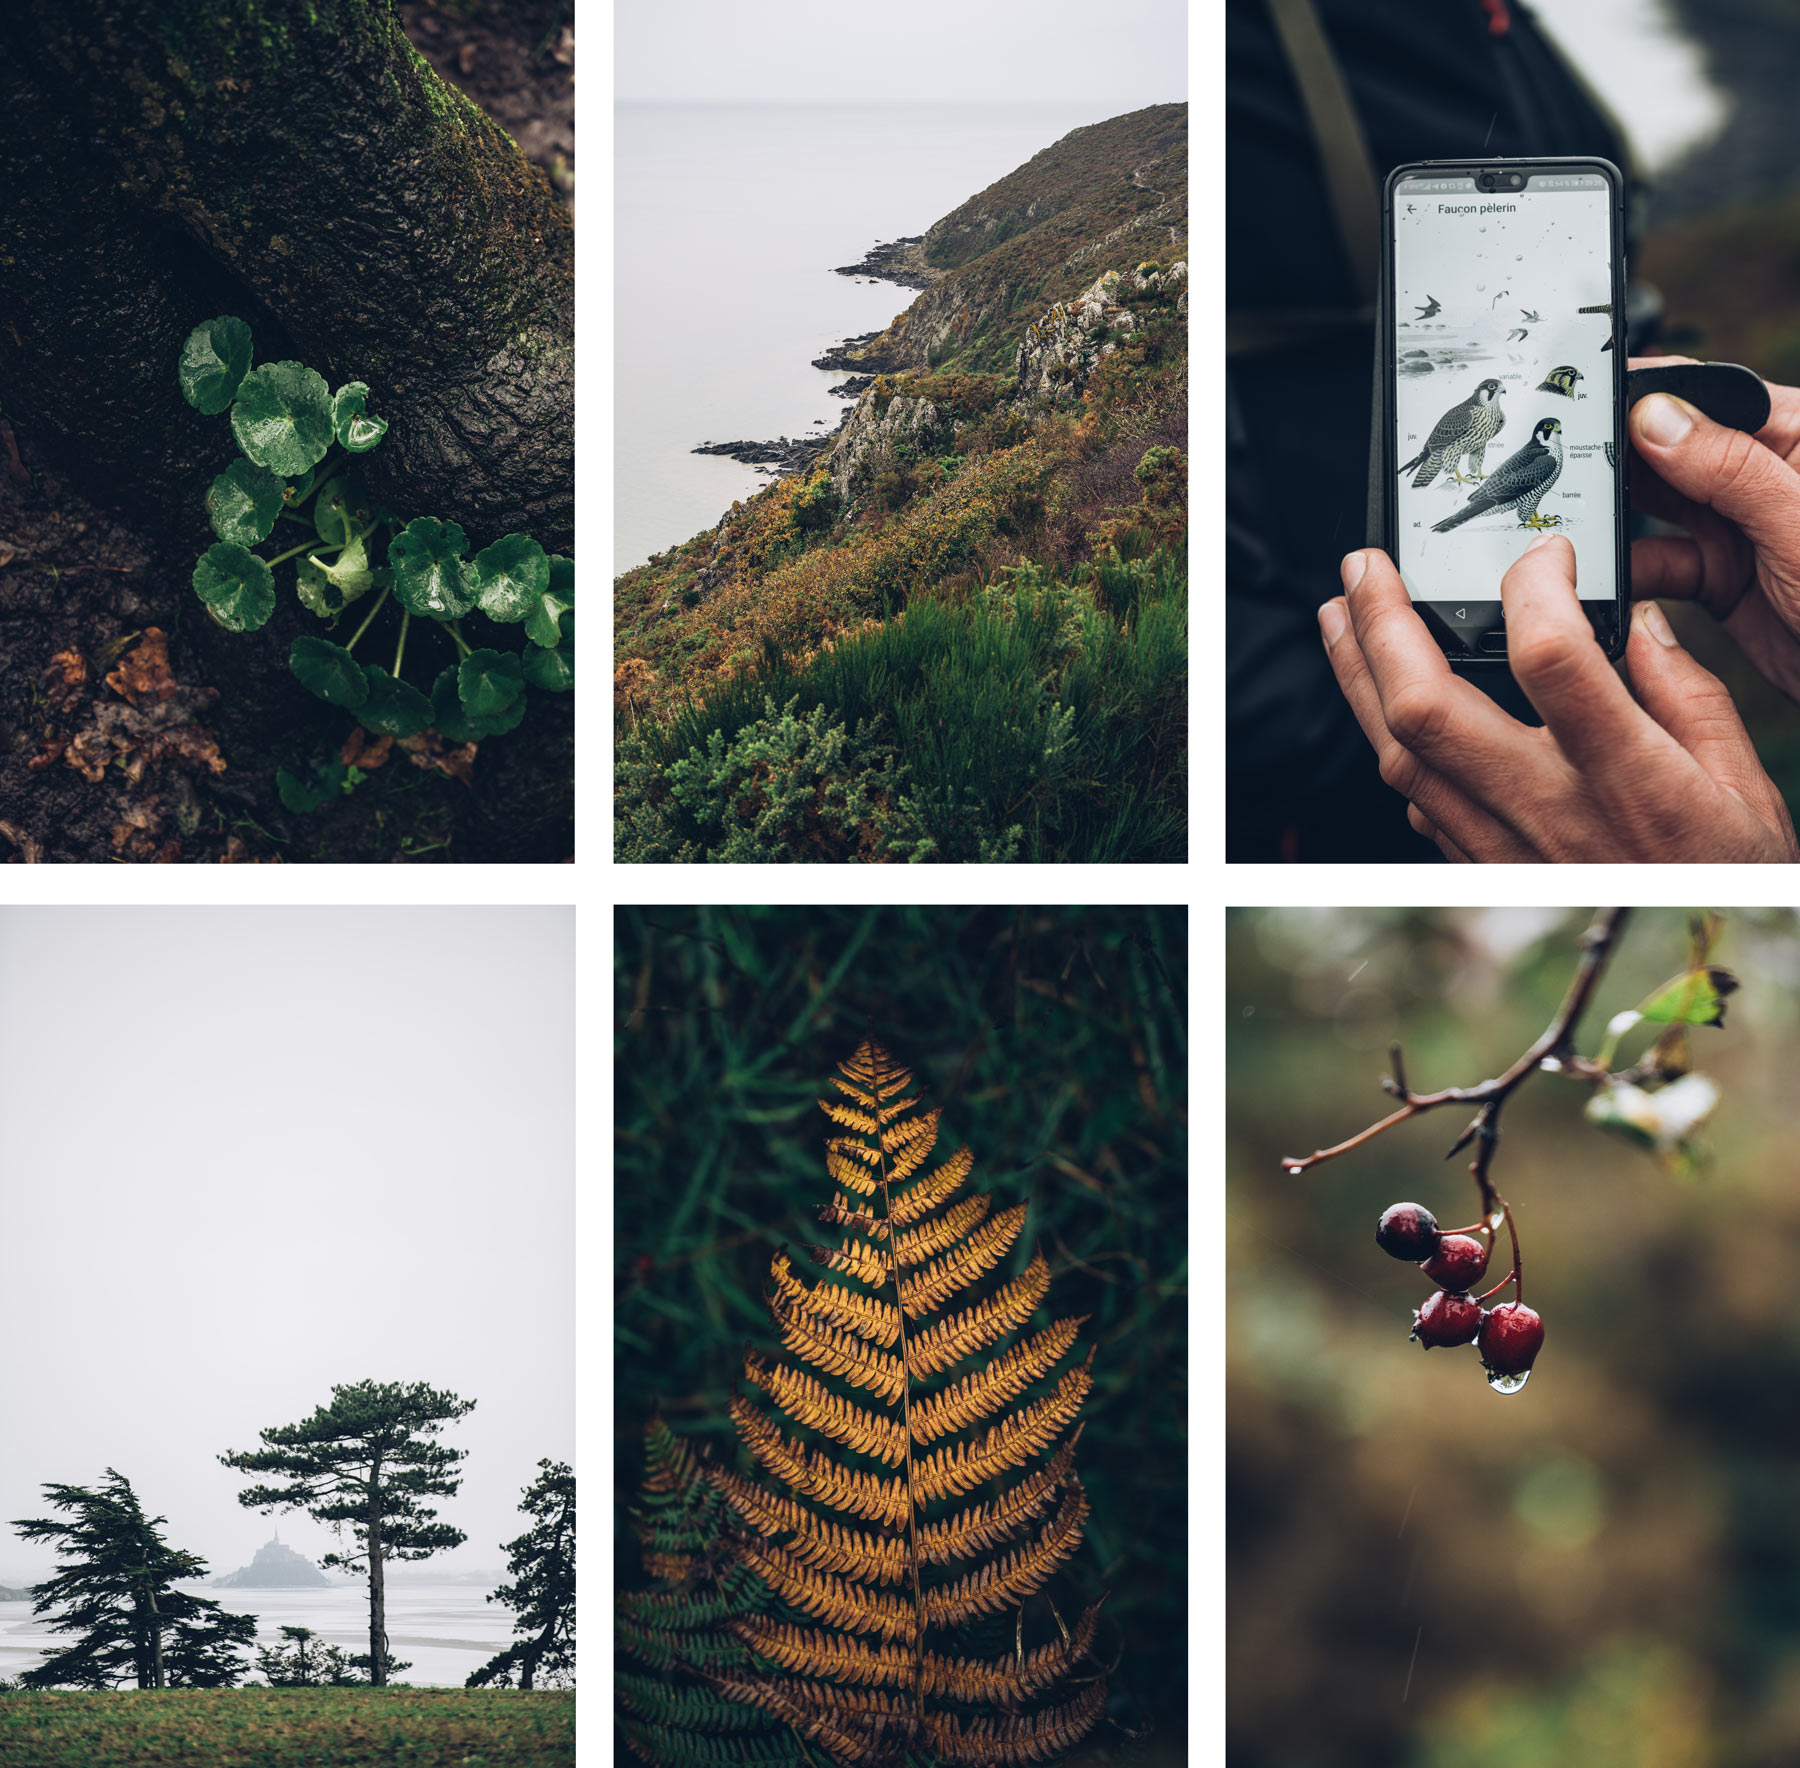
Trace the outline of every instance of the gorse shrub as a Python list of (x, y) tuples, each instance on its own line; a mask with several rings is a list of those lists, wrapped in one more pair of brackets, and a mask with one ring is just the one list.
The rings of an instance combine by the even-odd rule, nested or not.
[(896, 619), (841, 641), (793, 669), (771, 651), (759, 676), (728, 682), (706, 701), (620, 737), (615, 785), (619, 860), (781, 860), (1134, 862), (1185, 857), (1186, 571), (1181, 558), (1163, 551), (1146, 560), (1110, 559), (1072, 574), (1021, 565), (961, 603), (936, 594), (918, 598)]
[[(473, 742), (514, 729), (526, 714), (526, 686), (566, 692), (573, 683), (573, 560), (548, 554), (528, 534), (510, 533), (468, 558), (466, 536), (459, 524), (424, 515), (405, 522), (367, 497), (355, 470), (355, 459), (380, 444), (388, 423), (367, 410), (369, 387), (354, 380), (332, 392), (316, 372), (295, 361), (252, 366), (252, 337), (244, 321), (225, 316), (197, 326), (183, 345), (177, 374), (186, 400), (207, 416), (226, 413), (242, 455), (212, 481), (205, 502), (216, 541), (196, 563), (192, 585), (212, 620), (229, 631), (250, 632), (265, 626), (277, 607), (275, 568), (296, 559), (293, 587), (299, 603), (334, 629), (354, 603), (372, 596), (367, 612), (344, 644), (310, 633), (294, 638), (289, 654), (292, 673), (318, 698), (352, 712), (371, 734), (405, 738), (434, 727), (453, 743)], [(401, 677), (413, 620), (432, 621), (454, 644), (458, 659), (423, 690)], [(359, 660), (353, 652), (391, 596), (403, 610), (389, 666)], [(499, 627), (522, 625), (525, 643), (517, 650), (470, 645), (461, 621), (477, 611)], [(314, 808), (344, 787), (342, 777), (309, 785), (292, 777), (282, 794), (292, 809)], [(285, 519), (304, 531), (298, 542), (266, 558), (257, 552)]]

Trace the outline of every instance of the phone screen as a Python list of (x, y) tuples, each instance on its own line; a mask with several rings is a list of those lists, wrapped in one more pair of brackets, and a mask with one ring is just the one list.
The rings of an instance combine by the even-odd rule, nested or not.
[(1393, 186), (1393, 403), (1397, 478), (1396, 564), (1414, 602), (1427, 603), (1473, 649), (1503, 650), (1498, 586), (1506, 570), (1539, 532), (1563, 533), (1575, 546), (1579, 596), (1586, 602), (1614, 602), (1619, 592), (1614, 403), (1613, 192), (1598, 171), (1521, 172), (1519, 189), (1480, 190), (1473, 174), (1404, 175)]

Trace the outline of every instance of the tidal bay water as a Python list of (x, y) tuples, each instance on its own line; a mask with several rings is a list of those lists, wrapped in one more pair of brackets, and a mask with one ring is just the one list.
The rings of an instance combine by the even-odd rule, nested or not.
[[(397, 1679), (420, 1685), (456, 1686), (511, 1641), (513, 1611), (485, 1600), (485, 1591), (476, 1586), (405, 1583), (388, 1585), (386, 1627), (393, 1656), (412, 1663)], [(367, 1651), (368, 1608), (366, 1583), (346, 1583), (320, 1589), (220, 1589), (203, 1583), (181, 1587), (221, 1603), (228, 1612), (254, 1614), (258, 1623), (257, 1648), (283, 1644), (279, 1628), (287, 1624), (309, 1627), (325, 1643), (339, 1646), (348, 1654)], [(72, 1641), (32, 1616), (30, 1602), (0, 1602), (0, 1676), (16, 1676)]]
[(770, 482), (749, 465), (689, 452), (700, 443), (797, 437), (835, 426), (844, 406), (826, 390), (845, 377), (809, 366), (834, 342), (885, 327), (916, 293), (899, 285), (834, 275), (833, 267), (856, 263), (875, 242), (915, 235), (1076, 127), (1106, 120), (1107, 104), (859, 105), (620, 104), (616, 107), (615, 300), (615, 571), (625, 570), (713, 525), (730, 505)]

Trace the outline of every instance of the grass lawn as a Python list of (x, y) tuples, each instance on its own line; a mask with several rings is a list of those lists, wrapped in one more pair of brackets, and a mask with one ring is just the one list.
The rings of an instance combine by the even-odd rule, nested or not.
[(471, 1690), (435, 1688), (255, 1689), (20, 1693), (0, 1696), (0, 1763), (25, 1768), (318, 1768), (450, 1768), (559, 1768), (574, 1762), (574, 1691)]

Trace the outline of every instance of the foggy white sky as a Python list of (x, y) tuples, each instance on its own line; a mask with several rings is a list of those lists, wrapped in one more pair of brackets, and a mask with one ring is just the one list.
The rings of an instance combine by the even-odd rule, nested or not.
[(543, 1455), (574, 1462), (573, 1081), (573, 912), (567, 909), (0, 908), (0, 1583), (47, 1574), (51, 1557), (5, 1525), (45, 1514), (43, 1482), (91, 1483), (110, 1463), (132, 1480), (148, 1512), (168, 1515), (170, 1542), (206, 1556), (214, 1576), (238, 1569), (273, 1532), (316, 1559), (332, 1537), (297, 1511), (271, 1520), (236, 1503), (246, 1479), (213, 1459), (327, 1402), (332, 1382), (424, 1380), (480, 1403), (442, 1439), (470, 1451), (460, 1495), (438, 1509), (469, 1541), (419, 1569), (501, 1567), (501, 1544), (524, 1530), (517, 1499)]
[(771, 0), (753, 7), (740, 0), (619, 0), (616, 10), (615, 95), (622, 100), (813, 103), (1095, 101), (1096, 119), (1186, 97), (1186, 0), (1108, 0), (1104, 6), (1049, 0), (1025, 7), (1012, 0), (914, 0), (903, 9), (830, 0)]

